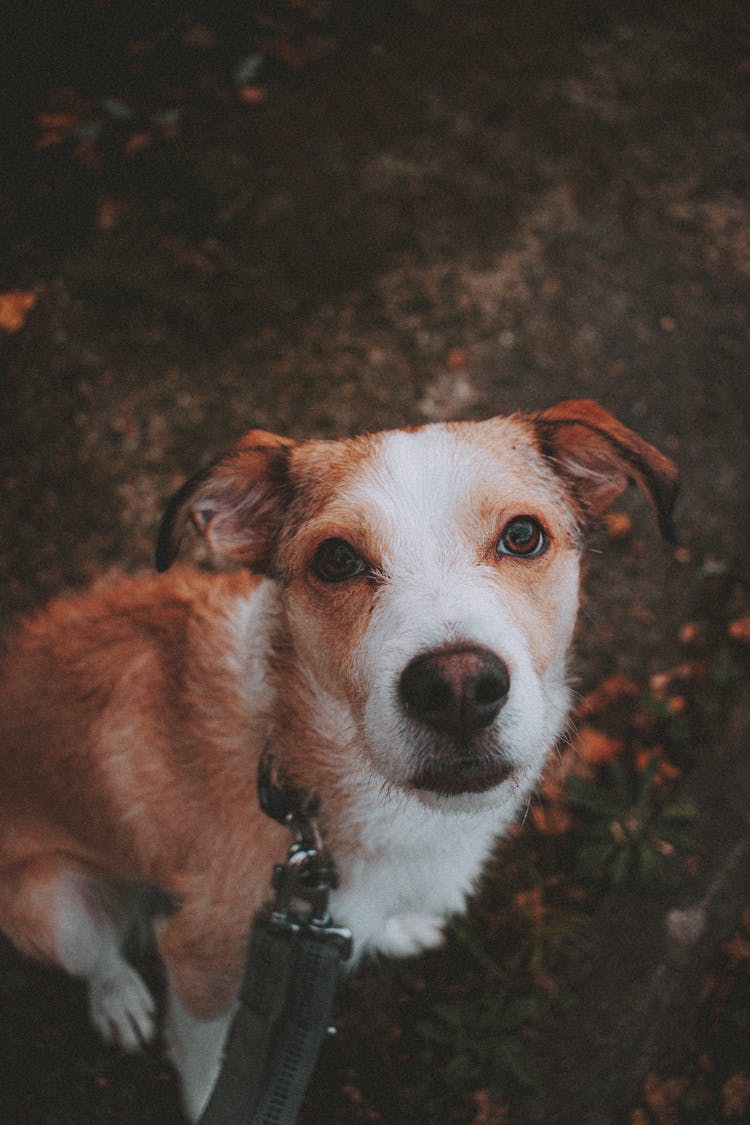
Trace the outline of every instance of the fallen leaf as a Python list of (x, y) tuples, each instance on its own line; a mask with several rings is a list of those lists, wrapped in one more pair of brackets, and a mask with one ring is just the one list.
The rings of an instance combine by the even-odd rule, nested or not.
[(34, 146), (37, 151), (41, 151), (49, 147), (62, 143), (67, 139), (68, 133), (58, 130), (52, 130), (44, 133), (37, 139)]
[(20, 291), (8, 291), (0, 294), (0, 329), (8, 333), (14, 333), (23, 327), (28, 313), (35, 305), (37, 298), (35, 293)]
[(121, 200), (114, 197), (104, 196), (99, 201), (97, 206), (96, 221), (98, 229), (105, 231), (112, 231), (118, 227), (124, 214), (127, 209), (127, 205)]
[(476, 1107), (476, 1114), (470, 1125), (505, 1125), (509, 1120), (510, 1111), (508, 1106), (502, 1102), (489, 1090), (484, 1089), (475, 1092), (472, 1096)]
[(607, 532), (610, 537), (616, 539), (621, 539), (625, 538), (630, 534), (632, 527), (632, 519), (627, 513), (619, 512), (610, 512), (605, 514), (604, 519), (604, 524)]
[(125, 144), (124, 148), (127, 155), (130, 156), (134, 155), (150, 145), (154, 139), (151, 134), (144, 132), (139, 132), (131, 135)]
[(587, 763), (598, 764), (611, 760), (619, 754), (623, 748), (623, 742), (591, 726), (585, 725), (577, 731), (574, 741), (574, 747), (580, 757)]
[(579, 718), (587, 717), (593, 714), (598, 714), (606, 711), (619, 700), (625, 698), (636, 698), (641, 692), (639, 686), (631, 679), (623, 673), (616, 673), (601, 682), (595, 689), (585, 695), (576, 708), (576, 713)]
[(465, 350), (459, 347), (455, 347), (450, 349), (446, 356), (445, 363), (446, 367), (450, 370), (455, 370), (467, 367), (469, 363), (469, 355)]
[(731, 622), (728, 628), (728, 633), (731, 638), (745, 644), (750, 644), (750, 613), (740, 617)]
[(689, 644), (693, 642), (699, 637), (701, 630), (700, 624), (696, 622), (686, 622), (679, 628), (678, 636), (681, 643), (685, 644)]
[(249, 85), (243, 85), (238, 87), (238, 95), (241, 101), (249, 105), (259, 105), (266, 101), (267, 97), (267, 91), (263, 86)]
[(722, 1087), (722, 1099), (724, 1115), (731, 1118), (743, 1115), (750, 1109), (750, 1076), (744, 1072), (738, 1072), (727, 1080)]
[(305, 67), (311, 59), (314, 53), (304, 47), (298, 46), (285, 36), (281, 36), (277, 41), (275, 45), (275, 49), (277, 56), (284, 65), (293, 71), (298, 71)]
[(736, 967), (741, 964), (750, 962), (750, 939), (738, 933), (722, 944), (722, 950), (729, 959), (731, 964)]
[(699, 661), (687, 661), (671, 669), (653, 674), (649, 679), (649, 689), (656, 698), (663, 698), (667, 691), (675, 681), (701, 681), (705, 676), (705, 666)]
[(646, 1077), (644, 1085), (644, 1099), (648, 1108), (652, 1113), (658, 1125), (678, 1125), (679, 1119), (679, 1101), (688, 1084), (687, 1078), (679, 1077), (660, 1079), (652, 1073)]
[(681, 776), (681, 770), (675, 765), (663, 757), (662, 747), (657, 746), (641, 749), (635, 756), (635, 765), (638, 773), (644, 773), (652, 761), (659, 762), (659, 767), (654, 778), (655, 784), (660, 784), (667, 780), (673, 780)]
[(560, 836), (565, 834), (570, 830), (572, 823), (572, 818), (566, 807), (560, 801), (546, 805), (534, 805), (531, 809), (531, 818), (535, 828), (541, 835), (550, 836)]
[(70, 130), (76, 127), (79, 123), (79, 119), (77, 115), (70, 113), (53, 113), (42, 113), (37, 116), (37, 123), (45, 129), (64, 130)]

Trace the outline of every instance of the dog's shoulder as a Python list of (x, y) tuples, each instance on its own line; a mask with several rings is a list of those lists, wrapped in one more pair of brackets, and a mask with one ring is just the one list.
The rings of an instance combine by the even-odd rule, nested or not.
[(27, 713), (42, 709), (94, 710), (126, 679), (142, 684), (199, 682), (217, 677), (225, 682), (234, 676), (228, 665), (238, 665), (256, 636), (258, 648), (265, 642), (263, 598), (258, 596), (262, 580), (246, 572), (216, 575), (189, 568), (177, 568), (168, 574), (99, 581), (86, 591), (60, 596), (26, 620), (8, 646), (9, 652), (0, 671), (0, 713), (19, 713), (19, 694), (28, 700)]
[(91, 792), (104, 787), (131, 800), (137, 778), (158, 779), (157, 789), (177, 784), (175, 779), (192, 768), (200, 777), (206, 760), (220, 748), (219, 760), (249, 753), (257, 740), (253, 733), (258, 711), (264, 702), (263, 654), (267, 644), (261, 580), (245, 573), (221, 575), (177, 569), (171, 574), (99, 582), (84, 592), (60, 597), (25, 622), (0, 673), (0, 770), (7, 791), (11, 781), (23, 791), (30, 789), (29, 770), (66, 791), (66, 770), (75, 764), (76, 777), (89, 777)]
[(92, 643), (100, 647), (107, 638), (113, 641), (140, 633), (155, 637), (162, 631), (170, 632), (189, 619), (230, 614), (237, 605), (251, 602), (263, 579), (246, 571), (226, 574), (209, 573), (195, 569), (178, 567), (166, 574), (129, 577), (103, 577), (83, 591), (64, 593), (22, 621), (16, 637), (9, 645), (10, 653), (56, 642), (78, 645)]

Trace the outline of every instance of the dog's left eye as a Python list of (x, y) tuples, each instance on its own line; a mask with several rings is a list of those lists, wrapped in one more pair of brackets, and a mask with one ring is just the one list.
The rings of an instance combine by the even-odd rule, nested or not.
[(526, 516), (521, 516), (510, 520), (503, 530), (497, 544), (497, 550), (499, 554), (508, 555), (525, 558), (532, 558), (540, 555), (547, 545), (547, 536), (542, 526), (536, 519)]
[(317, 549), (313, 561), (313, 568), (317, 576), (325, 582), (341, 582), (358, 576), (368, 571), (368, 565), (345, 540), (333, 538), (323, 541)]

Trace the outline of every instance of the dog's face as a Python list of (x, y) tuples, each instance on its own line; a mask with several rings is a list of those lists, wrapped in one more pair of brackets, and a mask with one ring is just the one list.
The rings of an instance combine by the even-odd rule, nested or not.
[(324, 445), (301, 446), (291, 465), (297, 504), (280, 537), (275, 562), (282, 576), (292, 647), (328, 693), (351, 707), (370, 765), (383, 780), (416, 791), (425, 799), (483, 793), (528, 770), (536, 773), (545, 752), (559, 732), (567, 710), (563, 669), (577, 610), (578, 536), (575, 518), (559, 480), (519, 424), (506, 420), (496, 423), (431, 427), (412, 432), (397, 431), (341, 444), (334, 451)]
[(592, 404), (572, 403), (538, 416), (518, 416), (394, 431), (338, 442), (292, 443), (255, 430), (230, 455), (184, 487), (167, 514), (160, 547), (162, 565), (171, 561), (188, 514), (219, 549), (273, 574), (281, 583), (290, 648), (316, 690), (355, 724), (368, 767), (390, 785), (416, 793), (424, 803), (476, 808), (499, 802), (498, 789), (526, 790), (565, 723), (568, 701), (564, 669), (577, 613), (581, 542), (585, 525), (633, 477), (654, 501), (666, 528), (675, 480), (672, 464)]

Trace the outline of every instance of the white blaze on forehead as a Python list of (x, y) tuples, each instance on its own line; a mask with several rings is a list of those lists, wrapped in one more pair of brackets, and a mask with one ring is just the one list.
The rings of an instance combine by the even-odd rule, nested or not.
[(384, 564), (403, 565), (410, 561), (410, 544), (419, 551), (421, 564), (427, 563), (424, 552), (438, 549), (441, 555), (456, 539), (456, 513), (466, 506), (469, 489), (478, 471), (474, 452), (469, 444), (457, 442), (455, 435), (442, 428), (430, 428), (415, 432), (393, 432), (381, 437), (373, 463), (367, 466), (355, 486), (353, 498), (367, 506), (370, 517), (378, 524), (383, 520)]

